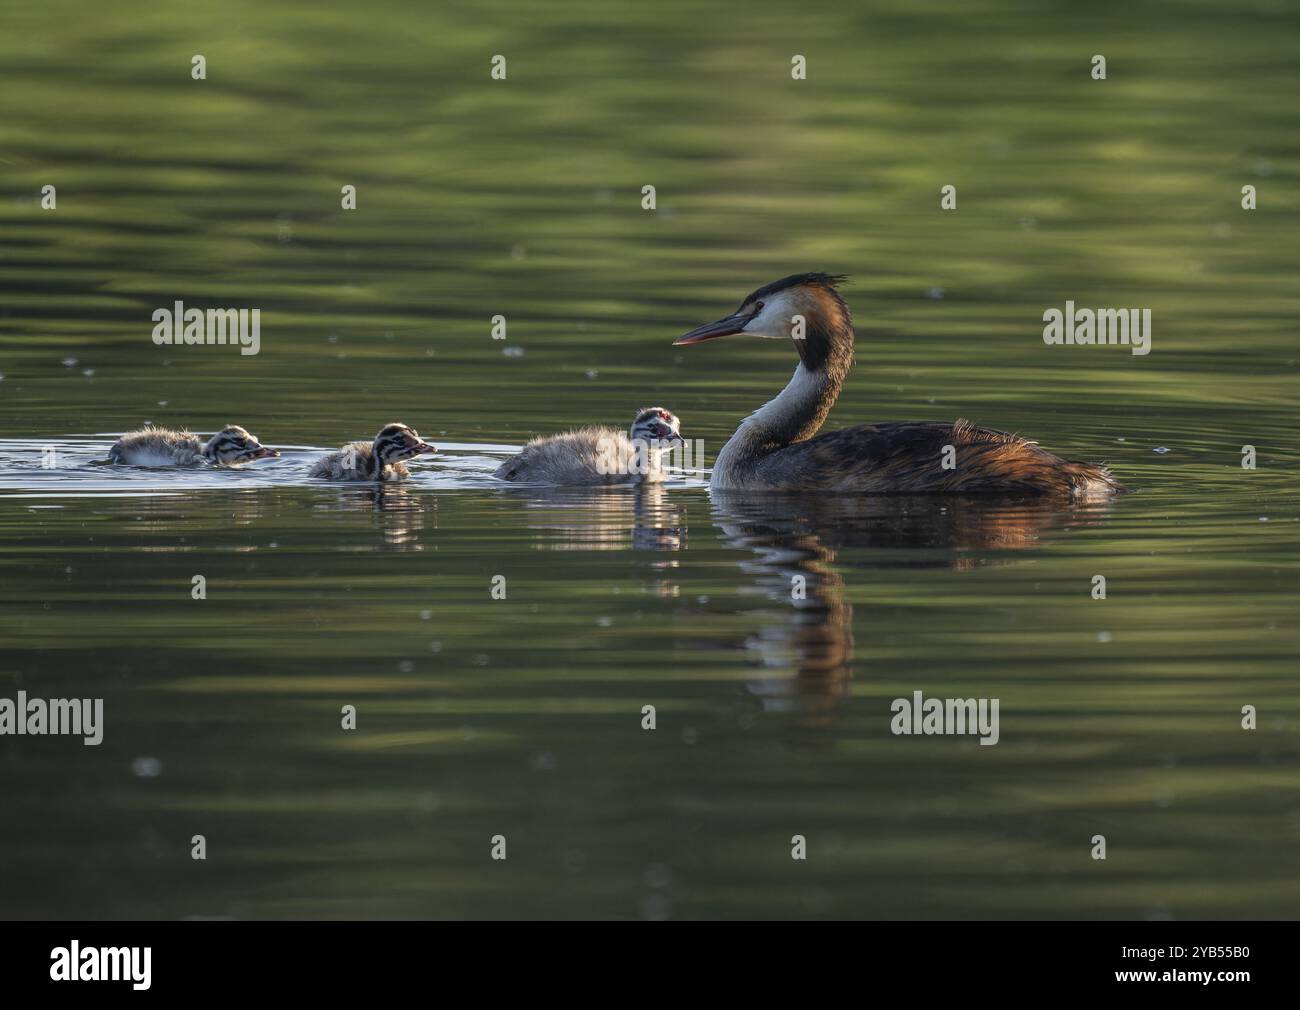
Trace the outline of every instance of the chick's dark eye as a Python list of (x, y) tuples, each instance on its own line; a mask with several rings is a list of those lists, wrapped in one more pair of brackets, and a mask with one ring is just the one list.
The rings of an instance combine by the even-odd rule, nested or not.
[(757, 312), (761, 312), (764, 307), (764, 302), (761, 301), (756, 303), (755, 310)]

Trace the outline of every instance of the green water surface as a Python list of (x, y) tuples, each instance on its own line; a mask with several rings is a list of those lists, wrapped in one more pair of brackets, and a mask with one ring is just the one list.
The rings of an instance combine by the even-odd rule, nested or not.
[[(1300, 535), (1298, 385), (1300, 16), (1284, 3), (485, 3), (55, 3), (0, 11), (0, 696), (103, 697), (105, 741), (0, 736), (0, 913), (6, 917), (999, 917), (1250, 918), (1300, 915)], [(501, 488), (490, 470), (529, 436), (594, 422), (626, 425), (636, 407), (663, 403), (712, 457), (739, 421), (783, 385), (795, 360), (789, 345), (737, 338), (684, 349), (670, 342), (774, 278), (806, 269), (848, 273), (860, 362), (828, 424), (964, 417), (1112, 467), (1133, 493), (1099, 504), (710, 496), (699, 473), (644, 493)], [(242, 423), (285, 455), (244, 472), (171, 474), (99, 466), (116, 434), (147, 421), (208, 431)], [(402, 489), (335, 488), (305, 477), (313, 457), (400, 418), (443, 449)], [(153, 345), (151, 313), (176, 302), (261, 309), (261, 350)], [(1042, 313), (1065, 304), (1151, 309), (1153, 351), (1044, 345)], [(926, 696), (1000, 698), (1000, 742), (891, 734), (891, 701)], [(956, 186), (957, 210), (939, 210), (943, 185)]]

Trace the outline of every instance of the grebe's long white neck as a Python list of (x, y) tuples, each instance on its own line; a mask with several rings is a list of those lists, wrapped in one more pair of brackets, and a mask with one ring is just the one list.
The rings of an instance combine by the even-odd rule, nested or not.
[(744, 420), (723, 448), (714, 464), (711, 486), (716, 489), (746, 486), (755, 467), (768, 455), (814, 437), (837, 399), (853, 361), (854, 332), (851, 314), (835, 288), (836, 278), (822, 274), (808, 274), (786, 279), (755, 291), (733, 315), (686, 334), (678, 343), (693, 343), (733, 333), (792, 340), (802, 360), (782, 392)]
[(811, 369), (801, 361), (790, 380), (780, 393), (744, 420), (723, 447), (715, 461), (710, 483), (716, 489), (743, 486), (746, 472), (760, 459), (791, 444), (809, 439), (817, 433), (838, 396), (847, 370), (832, 373), (824, 369)]

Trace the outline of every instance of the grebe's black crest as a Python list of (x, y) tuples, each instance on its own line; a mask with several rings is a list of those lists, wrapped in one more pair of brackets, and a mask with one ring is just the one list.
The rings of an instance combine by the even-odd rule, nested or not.
[[(848, 280), (848, 275), (830, 274), (823, 272), (808, 272), (799, 274), (794, 274), (768, 284), (754, 291), (742, 302), (742, 306), (765, 298), (792, 287), (804, 285), (824, 288), (835, 293), (838, 300), (837, 287)], [(840, 300), (841, 305), (845, 304)]]

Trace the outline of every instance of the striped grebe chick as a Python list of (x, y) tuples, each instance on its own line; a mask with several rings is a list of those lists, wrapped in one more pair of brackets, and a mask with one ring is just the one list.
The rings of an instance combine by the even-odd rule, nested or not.
[(110, 449), (109, 458), (111, 463), (153, 467), (190, 466), (205, 463), (212, 465), (233, 466), (259, 459), (278, 457), (280, 452), (262, 446), (256, 437), (240, 426), (228, 425), (205, 442), (193, 433), (146, 425), (142, 428), (122, 435)]
[[(817, 436), (852, 366), (855, 333), (849, 309), (837, 289), (844, 278), (816, 272), (788, 276), (752, 292), (735, 313), (682, 335), (675, 344), (690, 345), (733, 334), (793, 340), (801, 360), (783, 392), (745, 419), (719, 453), (712, 472), (711, 487), (716, 490), (833, 491), (876, 493), (954, 492), (1084, 496), (1108, 495), (1124, 489), (1103, 466), (1065, 460), (1016, 435), (977, 427), (962, 419), (954, 422), (888, 422), (847, 428)], [(803, 316), (803, 334), (797, 337), (794, 316)]]
[(404, 479), (409, 476), (409, 470), (403, 461), (421, 454), (437, 452), (436, 447), (424, 442), (415, 430), (403, 423), (390, 423), (380, 430), (372, 442), (359, 441), (348, 444), (317, 461), (308, 476), (338, 481), (391, 481)]
[(664, 480), (662, 457), (674, 447), (684, 445), (680, 432), (680, 420), (664, 407), (640, 408), (627, 434), (609, 427), (591, 426), (558, 435), (535, 438), (526, 444), (521, 452), (504, 462), (495, 472), (495, 477), (508, 481), (567, 486), (579, 486), (626, 483), (658, 483)]

